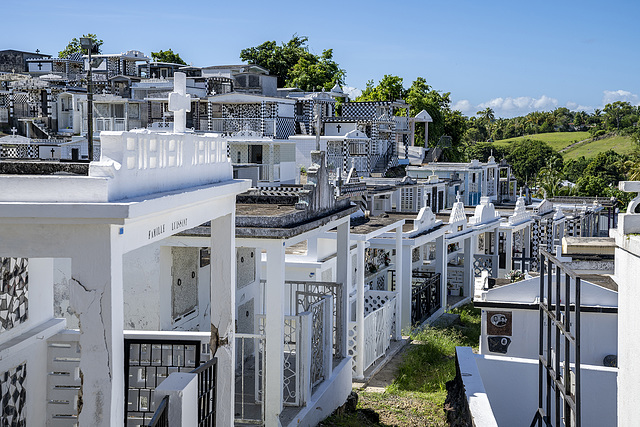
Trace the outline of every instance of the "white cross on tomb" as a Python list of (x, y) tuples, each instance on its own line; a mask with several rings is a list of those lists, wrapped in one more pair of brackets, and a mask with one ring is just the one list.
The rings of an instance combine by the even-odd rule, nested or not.
[(14, 127), (12, 127), (11, 130), (13, 136), (15, 136), (17, 131), (18, 130)]
[(186, 128), (186, 112), (191, 112), (191, 96), (186, 93), (186, 74), (181, 72), (176, 72), (174, 75), (174, 92), (169, 93), (169, 110), (174, 112), (174, 133), (184, 133)]

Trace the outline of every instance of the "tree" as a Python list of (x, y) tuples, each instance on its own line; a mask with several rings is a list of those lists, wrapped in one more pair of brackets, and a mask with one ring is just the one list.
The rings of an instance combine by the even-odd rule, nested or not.
[(512, 171), (520, 184), (534, 181), (537, 173), (551, 162), (556, 168), (562, 168), (562, 159), (561, 155), (544, 142), (536, 140), (524, 139), (512, 143), (511, 148), (506, 158), (512, 168)]
[(586, 157), (582, 156), (576, 159), (571, 159), (567, 161), (564, 165), (563, 170), (563, 175), (565, 179), (573, 183), (577, 183), (578, 179), (582, 176), (586, 168), (589, 164), (591, 160), (584, 158)]
[(578, 191), (578, 195), (583, 196), (593, 197), (600, 196), (604, 196), (608, 187), (606, 182), (603, 178), (596, 176), (588, 175), (584, 175), (579, 179), (577, 183)]
[(174, 53), (171, 48), (165, 51), (161, 50), (157, 52), (151, 52), (151, 55), (154, 60), (160, 62), (187, 65), (187, 63), (180, 57), (178, 53)]
[[(76, 38), (74, 37), (63, 50), (58, 53), (58, 58), (66, 58), (75, 53), (88, 54), (87, 50), (82, 48), (80, 44), (80, 38)], [(82, 36), (82, 38), (90, 38), (93, 44), (92, 53), (101, 53), (101, 47), (104, 42), (98, 38), (95, 34), (90, 33)]]
[(333, 60), (333, 49), (328, 49), (323, 51), (321, 57), (301, 57), (289, 72), (289, 77), (286, 82), (286, 87), (296, 87), (305, 91), (314, 91), (323, 89), (327, 90), (331, 90), (336, 83), (340, 85), (344, 84), (345, 70), (341, 69), (337, 63)]
[(560, 195), (561, 190), (563, 189), (561, 184), (562, 178), (562, 160), (553, 156), (548, 162), (547, 165), (539, 170), (536, 177), (536, 184), (538, 188), (538, 196), (554, 197)]
[(240, 52), (241, 60), (264, 67), (278, 77), (278, 87), (288, 87), (297, 86), (304, 90), (312, 90), (320, 88), (330, 89), (335, 83), (343, 84), (346, 73), (333, 59), (333, 49), (324, 50), (320, 56), (310, 53), (307, 44), (308, 38), (294, 34), (289, 42), (279, 45), (274, 41), (267, 41), (257, 46), (244, 49)]
[(406, 92), (403, 86), (403, 80), (401, 77), (390, 75), (384, 75), (377, 86), (374, 86), (373, 80), (369, 80), (366, 85), (366, 87), (355, 101), (392, 101), (404, 99)]
[(583, 176), (592, 176), (602, 178), (607, 185), (617, 185), (619, 181), (625, 179), (626, 172), (625, 163), (628, 158), (625, 156), (617, 153), (612, 150), (598, 153), (589, 163), (583, 172)]
[(493, 155), (498, 161), (506, 156), (508, 152), (508, 148), (502, 145), (499, 146), (492, 143), (481, 142), (479, 143), (467, 146), (465, 151), (466, 157), (468, 161), (475, 159), (479, 160), (481, 162), (487, 162), (489, 157), (489, 156)]
[(613, 102), (615, 103), (608, 104), (604, 107), (605, 119), (606, 125), (608, 129), (614, 129), (619, 130), (623, 117), (627, 115), (632, 113), (632, 106), (628, 102), (618, 101)]

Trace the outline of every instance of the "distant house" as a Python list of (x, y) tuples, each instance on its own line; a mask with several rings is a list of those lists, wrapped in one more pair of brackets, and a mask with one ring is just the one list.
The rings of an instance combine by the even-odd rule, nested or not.
[(0, 50), (0, 72), (5, 72), (9, 73), (14, 72), (19, 73), (28, 71), (27, 59), (33, 58), (38, 59), (44, 59), (51, 58), (51, 55), (49, 55), (31, 52), (8, 49), (4, 50)]

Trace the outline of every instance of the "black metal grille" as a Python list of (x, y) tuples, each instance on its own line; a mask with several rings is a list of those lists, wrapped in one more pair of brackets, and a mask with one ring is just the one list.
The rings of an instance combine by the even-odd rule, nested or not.
[(216, 394), (217, 372), (217, 359), (213, 358), (191, 372), (198, 375), (198, 427), (214, 427), (216, 423)]
[(441, 307), (440, 296), (440, 273), (420, 273), (414, 272), (412, 278), (412, 298), (411, 321), (412, 325), (420, 324), (424, 321)]
[[(576, 273), (542, 248), (540, 254), (539, 346), (539, 361), (538, 408), (530, 426), (572, 426), (581, 427), (580, 375), (580, 297), (581, 279)], [(574, 316), (572, 329), (571, 312)], [(573, 304), (571, 302), (573, 288)]]
[(169, 403), (169, 397), (168, 395), (163, 398), (155, 412), (149, 424), (149, 427), (169, 427), (168, 409)]
[(125, 426), (146, 426), (152, 419), (155, 411), (154, 404), (154, 390), (161, 382), (173, 372), (189, 372), (200, 365), (200, 341), (161, 340), (139, 339), (125, 339)]

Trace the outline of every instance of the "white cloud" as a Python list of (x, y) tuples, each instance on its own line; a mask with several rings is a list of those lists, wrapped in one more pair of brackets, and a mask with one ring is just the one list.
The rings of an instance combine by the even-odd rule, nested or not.
[(640, 97), (636, 94), (623, 90), (619, 90), (613, 91), (603, 90), (603, 97), (602, 106), (618, 101), (628, 102), (633, 105), (640, 105)]
[(342, 89), (344, 93), (348, 95), (350, 100), (354, 100), (363, 93), (361, 90), (357, 88), (348, 86), (343, 86)]
[(588, 106), (582, 105), (572, 101), (568, 101), (565, 105), (565, 107), (572, 111), (576, 112), (579, 111), (591, 112), (595, 109), (592, 106)]
[[(561, 105), (558, 99), (543, 95), (537, 98), (524, 96), (518, 97), (498, 97), (479, 104), (474, 104), (465, 99), (454, 102), (452, 108), (459, 111), (468, 116), (474, 116), (477, 112), (485, 109), (488, 107), (494, 110), (496, 117), (505, 117), (507, 118), (525, 115), (533, 111), (550, 111), (555, 109)], [(569, 101), (564, 105), (572, 111), (593, 111), (593, 107), (582, 105), (572, 101)]]
[(473, 115), (477, 111), (471, 103), (470, 101), (465, 99), (466, 100), (462, 100), (455, 102), (452, 106), (453, 110), (457, 110), (461, 112), (466, 115)]
[(526, 114), (532, 111), (541, 111), (552, 110), (557, 107), (558, 103), (557, 99), (543, 95), (539, 98), (527, 97), (508, 97), (504, 98), (500, 97), (492, 99), (484, 103), (478, 104), (476, 111), (482, 110), (488, 107), (493, 109), (497, 117), (512, 117)]

